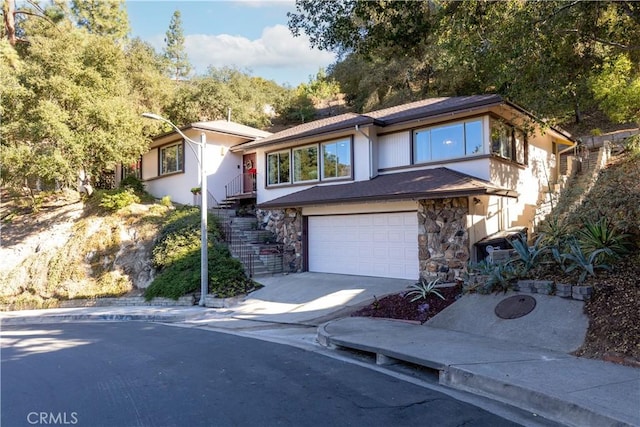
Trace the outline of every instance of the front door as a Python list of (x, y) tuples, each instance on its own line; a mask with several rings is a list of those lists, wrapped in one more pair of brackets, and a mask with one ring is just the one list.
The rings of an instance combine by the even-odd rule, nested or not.
[(243, 155), (243, 193), (253, 193), (256, 189), (256, 154), (254, 153)]

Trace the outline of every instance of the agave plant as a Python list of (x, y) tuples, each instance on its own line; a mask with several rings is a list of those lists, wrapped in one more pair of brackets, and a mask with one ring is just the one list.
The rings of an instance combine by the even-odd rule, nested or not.
[(521, 236), (517, 239), (509, 242), (514, 249), (519, 257), (509, 261), (508, 264), (517, 264), (522, 275), (526, 275), (538, 262), (538, 258), (548, 251), (548, 247), (542, 244), (545, 237), (544, 235), (540, 235), (535, 241), (533, 246), (528, 246), (527, 240), (525, 236)]
[(618, 258), (628, 252), (628, 241), (629, 235), (618, 232), (607, 217), (602, 217), (596, 223), (589, 221), (585, 222), (584, 227), (577, 231), (577, 237), (581, 247), (586, 253), (592, 253), (597, 250), (601, 250), (599, 260), (603, 260), (603, 258)]
[[(570, 253), (564, 253), (560, 255), (561, 261), (562, 261), (561, 265), (566, 273), (569, 273), (577, 269), (582, 270), (578, 279), (578, 283), (582, 283), (586, 279), (587, 275), (595, 276), (595, 269), (610, 269), (609, 265), (605, 263), (598, 263), (597, 260), (599, 255), (606, 251), (603, 249), (597, 249), (591, 252), (587, 256), (576, 242), (570, 243)], [(569, 261), (569, 265), (566, 265), (566, 261)]]
[(408, 286), (411, 290), (407, 292), (406, 297), (412, 297), (411, 302), (417, 301), (421, 299), (425, 299), (432, 293), (443, 300), (446, 298), (435, 288), (440, 282), (439, 278), (429, 281), (421, 277), (418, 282)]

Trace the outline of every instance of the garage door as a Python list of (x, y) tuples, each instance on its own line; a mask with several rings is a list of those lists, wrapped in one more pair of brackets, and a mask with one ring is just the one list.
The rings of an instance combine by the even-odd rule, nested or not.
[(309, 271), (407, 279), (414, 280), (418, 278), (418, 246), (417, 239), (418, 229), (416, 212), (400, 212), (395, 213), (322, 216), (310, 216), (308, 222), (309, 258)]

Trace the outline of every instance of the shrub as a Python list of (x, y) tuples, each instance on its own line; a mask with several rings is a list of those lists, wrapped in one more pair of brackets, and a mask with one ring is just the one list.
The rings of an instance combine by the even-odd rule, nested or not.
[(160, 203), (163, 206), (167, 207), (171, 207), (172, 205), (171, 198), (169, 195), (165, 195), (167, 196), (162, 197)]
[(144, 183), (139, 178), (130, 175), (123, 179), (120, 183), (120, 188), (127, 189), (131, 189), (138, 194), (142, 194), (146, 192)]
[[(152, 253), (153, 262), (159, 272), (154, 281), (145, 292), (145, 299), (161, 296), (176, 299), (183, 295), (200, 289), (200, 256), (201, 252), (200, 225), (200, 209), (193, 207), (185, 207), (174, 210), (169, 214)], [(255, 289), (256, 284), (246, 277), (241, 263), (232, 257), (227, 247), (217, 241), (221, 236), (216, 218), (209, 216), (208, 249), (209, 291), (220, 297), (230, 297)]]
[(112, 190), (101, 193), (101, 196), (99, 206), (110, 211), (116, 211), (134, 203), (139, 203), (140, 199), (130, 187), (125, 189)]

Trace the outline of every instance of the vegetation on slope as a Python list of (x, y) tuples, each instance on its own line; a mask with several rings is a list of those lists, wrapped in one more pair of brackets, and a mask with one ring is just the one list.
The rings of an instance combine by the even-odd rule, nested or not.
[[(110, 191), (99, 191), (82, 201), (77, 194), (68, 191), (66, 199), (59, 194), (43, 196), (39, 212), (21, 208), (16, 204), (22, 199), (10, 197), (9, 192), (3, 191), (2, 218), (2, 256), (4, 262), (0, 271), (0, 306), (7, 309), (45, 308), (58, 306), (60, 301), (83, 298), (115, 297), (133, 293), (145, 288), (147, 300), (159, 296), (176, 298), (200, 289), (200, 209), (189, 207), (177, 208), (157, 203), (145, 193), (132, 189), (141, 187), (134, 182), (131, 186)], [(209, 291), (221, 297), (233, 296), (255, 288), (255, 284), (245, 276), (242, 265), (232, 257), (221, 240), (221, 233), (215, 218), (209, 217)]]

